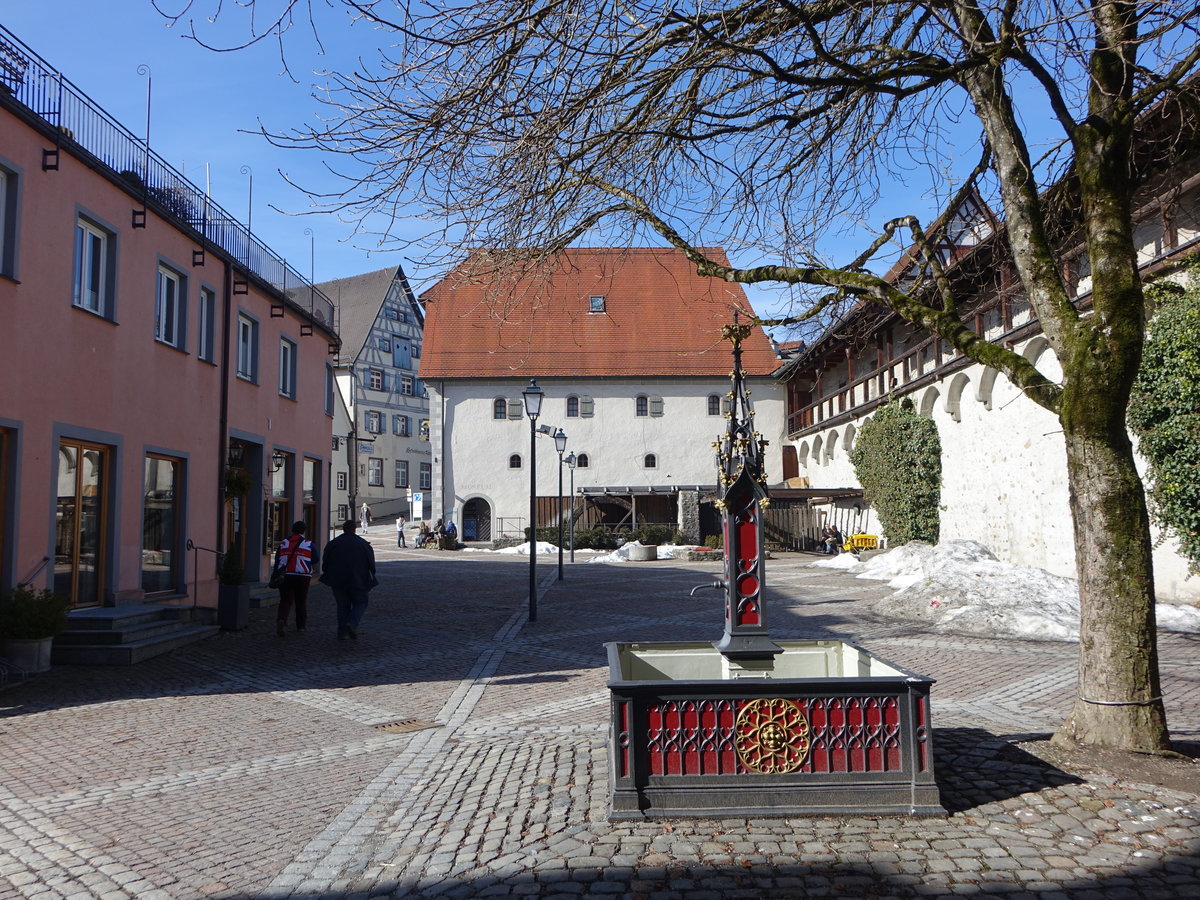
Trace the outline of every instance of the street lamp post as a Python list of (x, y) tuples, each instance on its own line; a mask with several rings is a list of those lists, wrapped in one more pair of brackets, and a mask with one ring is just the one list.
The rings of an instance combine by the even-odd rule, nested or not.
[(529, 385), (522, 393), (526, 413), (530, 422), (530, 523), (529, 546), (529, 622), (535, 622), (537, 617), (536, 568), (536, 533), (537, 521), (536, 498), (536, 421), (540, 413), (544, 392), (536, 383), (536, 378), (531, 378)]
[(572, 517), (569, 523), (570, 561), (574, 563), (574, 472), (577, 460), (576, 456), (573, 452), (564, 459), (569, 469), (570, 473), (570, 495), (572, 500), (571, 507), (571, 511)]
[(558, 569), (557, 578), (560, 582), (563, 578), (563, 499), (562, 488), (563, 476), (562, 472), (563, 462), (563, 454), (566, 448), (567, 436), (559, 427), (554, 435), (554, 440), (559, 459), (558, 476)]

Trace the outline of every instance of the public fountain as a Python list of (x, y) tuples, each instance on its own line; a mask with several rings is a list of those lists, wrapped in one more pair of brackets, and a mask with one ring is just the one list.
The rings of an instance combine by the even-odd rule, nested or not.
[(724, 577), (713, 584), (725, 592), (724, 634), (718, 642), (609, 643), (611, 819), (849, 814), (944, 815), (933, 770), (929, 700), (933, 679), (911, 673), (840, 640), (772, 641), (766, 624), (762, 514), (769, 503), (763, 467), (764, 440), (753, 428), (753, 412), (741, 365), (741, 343), (752, 327), (737, 321), (722, 331), (732, 344), (734, 360), (728, 430), (714, 446), (717, 450), (724, 541)]

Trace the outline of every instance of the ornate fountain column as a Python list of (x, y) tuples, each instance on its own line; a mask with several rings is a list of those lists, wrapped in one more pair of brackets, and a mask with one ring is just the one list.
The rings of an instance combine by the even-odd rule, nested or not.
[(752, 325), (740, 324), (735, 310), (733, 324), (722, 327), (723, 337), (732, 342), (733, 368), (729, 393), (728, 428), (722, 439), (712, 443), (717, 452), (719, 486), (724, 492), (718, 506), (723, 512), (725, 613), (724, 636), (713, 646), (727, 658), (742, 660), (769, 660), (783, 650), (770, 639), (763, 603), (765, 586), (763, 512), (769, 505), (763, 466), (763, 452), (767, 442), (753, 428), (754, 413), (741, 364), (741, 343), (752, 331)]

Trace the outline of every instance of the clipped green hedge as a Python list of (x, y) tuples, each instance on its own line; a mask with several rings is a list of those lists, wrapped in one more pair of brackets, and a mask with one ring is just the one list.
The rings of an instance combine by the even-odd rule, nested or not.
[(636, 530), (635, 537), (642, 545), (659, 545), (671, 543), (673, 534), (677, 530), (665, 525), (642, 525)]
[(1186, 289), (1167, 281), (1148, 287), (1147, 295), (1159, 308), (1149, 323), (1140, 370), (1134, 385), (1128, 410), (1128, 424), (1138, 438), (1140, 454), (1147, 460), (1148, 500), (1153, 521), (1177, 539), (1191, 574), (1200, 574), (1200, 273), (1194, 260)]
[(937, 544), (940, 528), (941, 446), (935, 422), (914, 411), (911, 401), (885, 404), (859, 429), (850, 458), (866, 498), (873, 506), (890, 546), (899, 546), (912, 540), (921, 540)]

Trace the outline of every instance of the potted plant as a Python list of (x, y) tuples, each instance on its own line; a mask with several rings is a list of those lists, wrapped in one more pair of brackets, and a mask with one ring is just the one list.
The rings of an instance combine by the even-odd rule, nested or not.
[(242, 498), (248, 494), (253, 484), (250, 474), (245, 469), (238, 467), (228, 467), (225, 473), (225, 494), (227, 498)]
[(241, 630), (247, 627), (249, 616), (249, 586), (244, 583), (244, 567), (240, 549), (234, 545), (222, 557), (219, 568), (218, 609), (218, 623), (223, 630), (232, 631)]
[(52, 639), (66, 628), (70, 600), (49, 590), (20, 585), (0, 598), (0, 656), (27, 672), (38, 673), (47, 671), (50, 667)]

